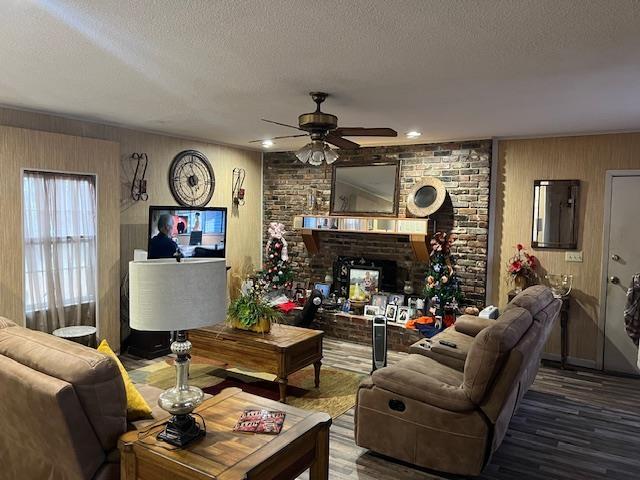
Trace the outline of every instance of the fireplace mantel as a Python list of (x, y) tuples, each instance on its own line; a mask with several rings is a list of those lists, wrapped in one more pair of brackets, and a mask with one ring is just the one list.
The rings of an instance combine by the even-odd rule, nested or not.
[(391, 235), (408, 237), (416, 260), (423, 262), (429, 262), (429, 234), (435, 230), (435, 221), (428, 219), (402, 218), (390, 217), (355, 217), (311, 215), (294, 216), (293, 228), (300, 231), (303, 241), (308, 252), (313, 255), (320, 251), (320, 239), (319, 235), (323, 232), (372, 235)]

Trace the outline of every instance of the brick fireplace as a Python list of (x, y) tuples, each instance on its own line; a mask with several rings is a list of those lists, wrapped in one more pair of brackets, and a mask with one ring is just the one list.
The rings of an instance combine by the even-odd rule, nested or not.
[[(360, 161), (388, 159), (396, 159), (401, 162), (399, 216), (404, 217), (406, 213), (406, 197), (409, 190), (424, 176), (435, 176), (444, 182), (448, 192), (447, 202), (434, 217), (438, 230), (452, 231), (459, 237), (453, 249), (457, 258), (457, 269), (467, 303), (482, 305), (485, 297), (491, 140), (480, 141), (365, 148), (353, 151), (340, 150), (341, 160)], [(303, 214), (329, 214), (332, 167), (310, 167), (298, 162), (293, 152), (264, 153), (264, 227), (274, 220), (283, 223), (287, 227), (290, 258), (297, 280), (320, 282), (331, 271), (333, 263), (338, 255), (395, 260), (398, 266), (397, 289), (400, 293), (404, 280), (411, 280), (417, 294), (422, 289), (426, 265), (415, 261), (407, 237), (327, 232), (322, 232), (320, 252), (314, 256), (309, 255), (298, 232), (292, 230), (293, 216)], [(307, 208), (307, 195), (313, 187), (317, 188), (319, 199), (317, 209), (312, 212)]]

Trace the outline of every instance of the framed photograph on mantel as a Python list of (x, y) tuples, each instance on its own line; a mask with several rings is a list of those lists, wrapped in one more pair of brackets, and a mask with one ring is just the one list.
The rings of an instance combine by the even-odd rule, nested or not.
[(396, 318), (398, 309), (398, 306), (394, 304), (388, 304), (386, 308), (385, 316), (387, 321), (390, 322), (396, 322)]
[(369, 301), (373, 294), (377, 293), (380, 285), (381, 269), (374, 267), (369, 267), (351, 266), (349, 269), (349, 299), (357, 301)]
[(364, 308), (364, 316), (368, 318), (372, 318), (380, 314), (380, 308), (374, 305), (365, 305)]

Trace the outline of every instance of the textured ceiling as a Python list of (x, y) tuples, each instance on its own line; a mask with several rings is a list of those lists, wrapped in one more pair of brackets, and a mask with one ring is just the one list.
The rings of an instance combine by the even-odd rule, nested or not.
[[(341, 126), (392, 127), (402, 135), (396, 139), (361, 139), (364, 145), (410, 143), (402, 133), (415, 129), (424, 133), (419, 142), (506, 136), (539, 135), (639, 129), (640, 120), (640, 2), (622, 0), (484, 0), (382, 0), (262, 1), (216, 0), (114, 1), (0, 0), (0, 104), (43, 111), (255, 148), (247, 141), (297, 132), (259, 121), (263, 117), (295, 124), (299, 113), (314, 110), (307, 92), (321, 89), (332, 94), (323, 109), (338, 116)], [(289, 149), (302, 145), (305, 140), (278, 141), (273, 149)]]

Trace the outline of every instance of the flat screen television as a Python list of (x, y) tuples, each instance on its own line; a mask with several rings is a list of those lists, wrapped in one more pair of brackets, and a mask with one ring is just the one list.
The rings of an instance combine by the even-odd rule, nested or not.
[(184, 257), (209, 257), (226, 258), (226, 243), (227, 209), (223, 207), (189, 207), (167, 206), (150, 206), (149, 210), (148, 245), (148, 259), (172, 257), (178, 248)]

